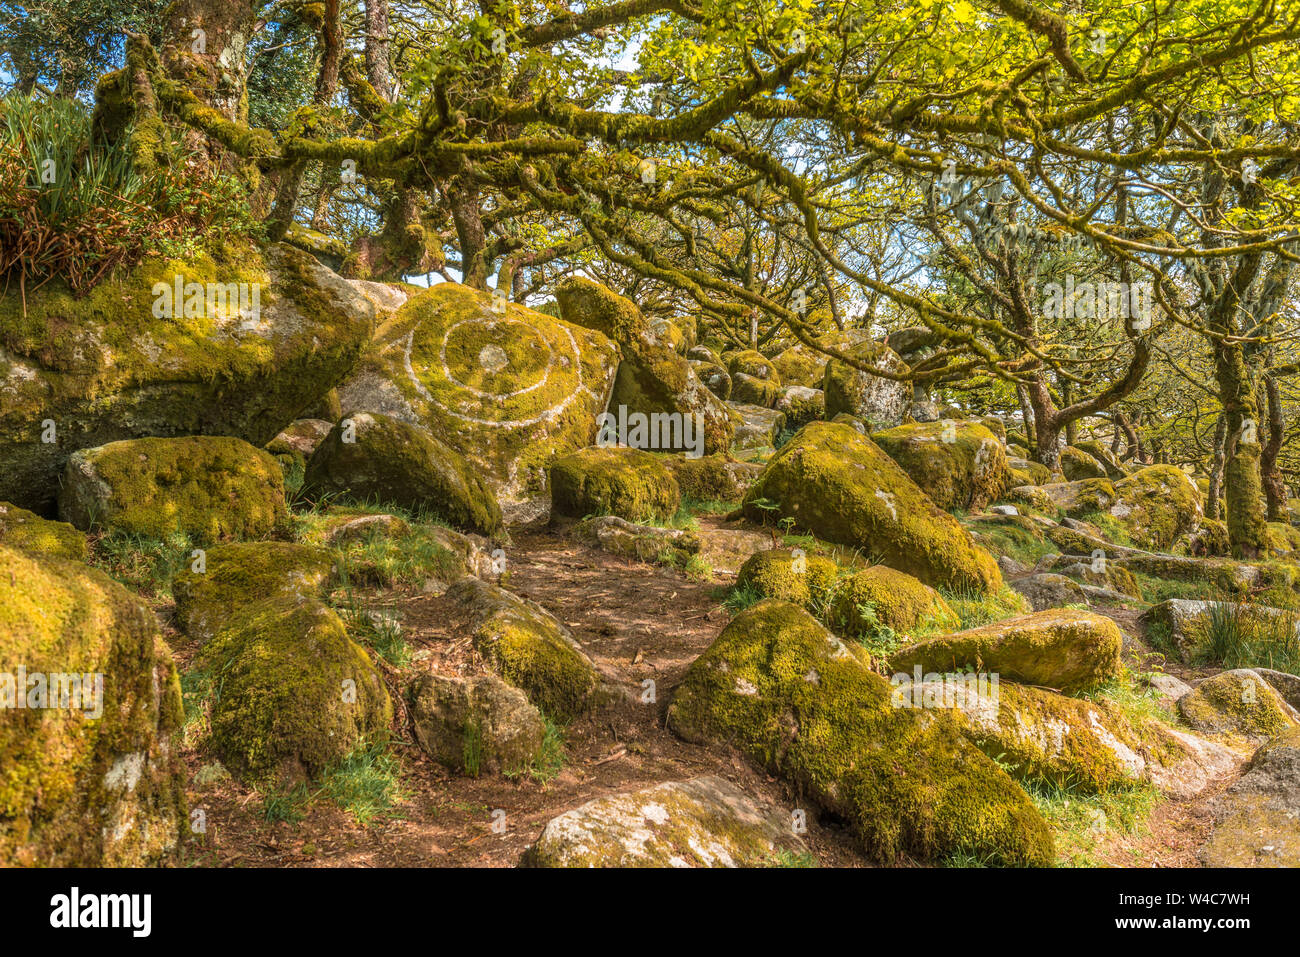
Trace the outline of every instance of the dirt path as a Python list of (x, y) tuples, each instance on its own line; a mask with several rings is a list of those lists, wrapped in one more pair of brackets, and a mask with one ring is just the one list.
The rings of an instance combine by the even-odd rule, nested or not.
[[(759, 772), (726, 750), (700, 747), (679, 740), (665, 728), (666, 705), (689, 665), (708, 647), (729, 619), (716, 596), (717, 585), (691, 581), (678, 572), (620, 558), (573, 542), (547, 529), (515, 529), (509, 556), (509, 589), (538, 603), (568, 625), (609, 684), (626, 691), (626, 698), (568, 726), (565, 768), (547, 784), (489, 776), (475, 779), (451, 774), (418, 750), (405, 726), (396, 749), (404, 764), (402, 818), (361, 826), (329, 801), (313, 802), (298, 823), (265, 821), (260, 796), (232, 781), (192, 790), (190, 807), (204, 810), (207, 821), (206, 845), (193, 847), (187, 858), (194, 864), (224, 866), (512, 866), (552, 817), (606, 794), (711, 773), (733, 781), (758, 801), (786, 812), (802, 806), (782, 782)], [(447, 608), (440, 597), (391, 593), (368, 595), (367, 605), (400, 615), (406, 640), (418, 651), (413, 666), (390, 675), (396, 691), (420, 668), (452, 674), (473, 664), (468, 640), (446, 630)], [(844, 828), (809, 811), (807, 843), (822, 865), (860, 866), (864, 863)], [(192, 752), (187, 755), (193, 774), (204, 762)]]

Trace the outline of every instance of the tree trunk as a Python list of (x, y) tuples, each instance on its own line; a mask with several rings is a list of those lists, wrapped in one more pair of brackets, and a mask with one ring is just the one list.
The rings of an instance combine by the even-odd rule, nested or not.
[(1220, 519), (1222, 491), (1222, 483), (1225, 464), (1225, 451), (1227, 432), (1227, 417), (1221, 414), (1216, 425), (1214, 439), (1212, 467), (1210, 473), (1205, 514), (1208, 519)]
[(488, 265), (486, 251), (487, 243), (481, 215), (478, 192), (466, 176), (458, 178), (448, 190), (448, 198), (460, 248), (463, 284), (478, 290), (487, 291)]
[(1265, 555), (1267, 548), (1267, 518), (1260, 474), (1259, 418), (1254, 389), (1240, 344), (1219, 343), (1215, 351), (1216, 378), (1227, 421), (1227, 436), (1225, 452), (1226, 519), (1233, 556), (1249, 559)]
[(1261, 451), (1260, 469), (1263, 488), (1266, 498), (1267, 520), (1277, 522), (1289, 522), (1286, 484), (1277, 459), (1283, 445), (1284, 431), (1283, 413), (1280, 392), (1276, 379), (1272, 375), (1264, 374), (1263, 381), (1267, 402), (1268, 414), (1267, 435)]

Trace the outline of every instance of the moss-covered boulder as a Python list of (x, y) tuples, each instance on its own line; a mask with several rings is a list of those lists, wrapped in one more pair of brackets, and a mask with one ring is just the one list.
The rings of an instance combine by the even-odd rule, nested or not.
[(1200, 663), (1213, 655), (1212, 635), (1216, 629), (1234, 636), (1238, 640), (1263, 647), (1286, 645), (1300, 640), (1300, 626), (1294, 613), (1258, 604), (1203, 600), (1169, 599), (1153, 605), (1144, 613), (1142, 620), (1147, 630), (1148, 639), (1161, 648), (1173, 648), (1184, 663)]
[(802, 343), (797, 343), (777, 354), (771, 360), (772, 365), (784, 384), (820, 388), (824, 378), (824, 372), (828, 357), (815, 351)]
[(774, 407), (785, 414), (787, 428), (797, 430), (810, 422), (825, 418), (825, 403), (823, 390), (796, 385), (786, 385), (781, 390)]
[(720, 362), (695, 360), (690, 360), (691, 365), (700, 381), (719, 399), (725, 401), (731, 397), (733, 385), (731, 376)]
[(232, 617), (247, 605), (271, 598), (302, 599), (319, 596), (331, 580), (335, 571), (334, 556), (324, 548), (285, 542), (272, 541), (232, 543), (214, 546), (195, 558), (173, 578), (171, 588), (176, 604), (176, 625), (187, 636), (200, 641), (209, 640)]
[(966, 531), (953, 517), (939, 509), (897, 464), (875, 444), (848, 425), (811, 422), (774, 455), (746, 495), (742, 506), (747, 517), (760, 523), (790, 517), (797, 526), (826, 541), (858, 547), (878, 557), (881, 563), (913, 575), (933, 587), (983, 591), (997, 588), (1003, 583), (993, 557), (975, 545)]
[(492, 486), (481, 471), (454, 449), (409, 423), (378, 413), (350, 412), (335, 426), (309, 459), (304, 484), (304, 493), (315, 496), (343, 493), (358, 501), (379, 501), (434, 515), (455, 527), (493, 536), (504, 527), (501, 510)]
[(1209, 867), (1232, 868), (1255, 867), (1300, 867), (1300, 728), (1290, 728), (1281, 732), (1256, 750), (1243, 775), (1210, 805), (1214, 820), (1213, 831), (1199, 852), (1200, 861)]
[(807, 854), (801, 838), (794, 834), (789, 817), (755, 804), (741, 789), (720, 777), (707, 776), (680, 782), (664, 782), (641, 790), (599, 798), (552, 819), (521, 860), (521, 866), (566, 868), (687, 867), (752, 867), (777, 866), (785, 856)]
[[(910, 382), (892, 379), (862, 371), (839, 360), (830, 360), (826, 366), (822, 383), (826, 418), (831, 419), (842, 412), (864, 420), (872, 429), (890, 428), (899, 424), (912, 402), (913, 388)], [(882, 344), (867, 341), (843, 350), (848, 356), (872, 368), (896, 374), (906, 373), (909, 369), (894, 351)]]
[(761, 464), (736, 461), (724, 454), (698, 457), (675, 455), (661, 457), (676, 479), (683, 499), (689, 499), (698, 502), (726, 502), (739, 501), (762, 469)]
[[(673, 413), (692, 416), (703, 433), (705, 453), (725, 452), (730, 446), (733, 428), (723, 402), (700, 381), (690, 363), (676, 351), (669, 337), (662, 335), (660, 326), (646, 320), (634, 303), (585, 278), (572, 276), (557, 287), (555, 294), (565, 321), (603, 334), (617, 343), (621, 356), (609, 406), (613, 411), (625, 407), (629, 414)], [(686, 444), (678, 448), (664, 450), (687, 451)]]
[(615, 515), (633, 522), (651, 522), (669, 517), (675, 513), (680, 503), (681, 493), (675, 478), (662, 457), (637, 449), (622, 447), (601, 448), (591, 447), (557, 459), (549, 467), (552, 511), (555, 516), (582, 518), (593, 515)]
[(760, 406), (766, 408), (773, 408), (781, 394), (781, 386), (774, 381), (762, 379), (743, 373), (732, 373), (731, 400), (738, 403)]
[(291, 498), (297, 495), (302, 487), (308, 459), (328, 434), (337, 420), (301, 419), (292, 423), (265, 446), (265, 450), (274, 457), (281, 466), (287, 495)]
[[(56, 280), (26, 294), (0, 296), (0, 494), (0, 498), (40, 512), (52, 505), (69, 455), (131, 437), (207, 434), (237, 436), (260, 448), (347, 374), (364, 347), (375, 320), (375, 306), (349, 284), (305, 254), (280, 244), (263, 249), (242, 245), (215, 253), (187, 255), (183, 261), (151, 257), (123, 276), (104, 280), (81, 299)], [(182, 301), (172, 302), (177, 281), (182, 283)]]
[(1199, 493), (1191, 479), (1180, 469), (1170, 465), (1154, 465), (1139, 470), (1114, 484), (1116, 499), (1107, 511), (1109, 515), (1123, 522), (1133, 543), (1143, 548), (1166, 550), (1184, 535), (1194, 532), (1203, 520), (1203, 511)]
[(1026, 576), (1009, 583), (1011, 587), (1026, 598), (1035, 611), (1059, 608), (1069, 605), (1088, 605), (1088, 600), (1080, 584), (1074, 580), (1062, 574), (1046, 573), (1039, 573)]
[(1116, 678), (1120, 672), (1120, 654), (1123, 637), (1117, 625), (1107, 617), (1084, 610), (1053, 609), (1019, 617), (916, 643), (890, 656), (890, 668), (905, 673), (919, 666), (924, 672), (958, 670), (968, 667), (1000, 675), (1002, 679), (1054, 688), (1069, 693), (1086, 690)]
[(202, 542), (263, 537), (288, 519), (282, 469), (269, 454), (237, 438), (220, 436), (192, 436), (175, 438), (148, 438), (125, 440), (74, 453), (68, 461), (59, 498), (59, 516), (80, 529), (102, 528), (158, 540), (179, 533)]
[(1087, 453), (1074, 446), (1068, 446), (1061, 450), (1060, 457), (1061, 470), (1068, 481), (1077, 481), (1087, 479), (1108, 477), (1106, 470), (1100, 462)]
[(802, 549), (774, 548), (754, 553), (741, 567), (737, 575), (736, 588), (748, 589), (765, 598), (775, 598), (793, 602), (810, 609), (821, 606), (834, 590), (838, 569), (835, 562), (823, 556), (806, 554)]
[(1008, 464), (1011, 469), (1026, 473), (1031, 481), (1027, 484), (1042, 485), (1051, 482), (1053, 474), (1050, 468), (1037, 462), (1015, 456), (1008, 456)]
[(105, 575), (73, 563), (0, 545), (0, 785), (0, 862), (7, 866), (135, 867), (163, 863), (173, 854), (187, 828), (184, 769), (180, 761), (181, 692), (171, 653), (148, 606)]
[(962, 851), (1010, 865), (1046, 865), (1054, 857), (1050, 831), (1026, 795), (997, 765), (967, 741), (958, 721), (945, 713), (892, 707), (890, 683), (869, 669), (863, 650), (838, 641), (805, 611), (788, 602), (765, 600), (738, 615), (691, 667), (674, 695), (668, 714), (669, 728), (689, 741), (733, 746), (765, 770), (783, 777), (820, 806), (844, 818), (870, 858), (888, 864), (905, 856), (932, 861)]
[(540, 497), (546, 492), (546, 466), (552, 458), (590, 445), (596, 434), (596, 418), (607, 406), (617, 364), (617, 346), (605, 335), (454, 283), (443, 283), (412, 295), (396, 315), (380, 326), (369, 349), (339, 391), (344, 408), (386, 414), (418, 426), (464, 456), (503, 502), (512, 503)]
[(853, 636), (869, 636), (873, 628), (882, 625), (902, 635), (916, 630), (950, 630), (960, 627), (960, 619), (938, 592), (912, 576), (883, 565), (875, 565), (841, 579), (836, 585), (830, 611), (830, 619), (841, 633)]
[(1073, 447), (1077, 450), (1089, 456), (1101, 465), (1105, 473), (1105, 477), (1115, 480), (1126, 478), (1130, 474), (1129, 469), (1125, 467), (1111, 449), (1098, 440), (1082, 440), (1075, 443)]
[(452, 770), (474, 776), (484, 773), (517, 773), (536, 761), (541, 752), (546, 731), (543, 716), (522, 691), (512, 687), (493, 674), (464, 679), (426, 673), (416, 678), (408, 690), (412, 725), (417, 742), (433, 758)]
[(0, 544), (23, 550), (33, 555), (77, 561), (83, 561), (87, 554), (87, 545), (84, 535), (69, 523), (44, 519), (29, 511), (7, 502), (0, 502)]
[(739, 451), (774, 447), (786, 426), (786, 418), (783, 412), (761, 406), (735, 402), (727, 402), (727, 408), (734, 418), (734, 428), (733, 450)]
[(574, 526), (572, 533), (575, 539), (616, 555), (640, 561), (682, 567), (701, 551), (701, 542), (698, 534), (685, 530), (635, 524), (613, 515), (604, 515), (585, 519)]
[(732, 375), (743, 374), (768, 382), (779, 388), (782, 384), (782, 379), (774, 364), (768, 359), (756, 350), (745, 350), (731, 354), (728, 358), (728, 370)]
[(343, 622), (335, 612), (316, 598), (277, 597), (251, 604), (227, 621), (201, 650), (195, 667), (210, 678), (212, 690), (211, 742), (225, 766), (248, 782), (285, 785), (315, 778), (363, 742), (380, 740), (389, 732), (394, 709), (385, 684), (365, 649), (350, 638)]
[(590, 710), (594, 703), (600, 680), (592, 663), (564, 625), (537, 604), (518, 597), (501, 588), (469, 576), (454, 584), (445, 595), (455, 614), (458, 630), (471, 636), (474, 648), (504, 680), (527, 693), (529, 700), (551, 718), (565, 723)]
[(1262, 676), (1250, 669), (1237, 669), (1222, 672), (1199, 683), (1192, 692), (1179, 699), (1178, 709), (1185, 721), (1195, 730), (1205, 733), (1239, 735), (1250, 740), (1261, 741), (1300, 725), (1300, 716), (1272, 687)]
[(973, 422), (952, 420), (901, 425), (889, 430), (873, 433), (872, 441), (898, 463), (920, 488), (942, 509), (981, 509), (999, 496), (1009, 483), (1009, 471), (1003, 444), (984, 426)]

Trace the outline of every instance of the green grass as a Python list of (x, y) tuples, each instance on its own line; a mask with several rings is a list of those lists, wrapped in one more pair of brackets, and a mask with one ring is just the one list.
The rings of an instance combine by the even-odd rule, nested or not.
[(422, 586), (431, 576), (449, 576), (459, 569), (461, 562), (458, 556), (439, 541), (428, 528), (414, 525), (407, 535), (392, 536), (376, 529), (358, 541), (350, 542), (337, 549), (340, 580), (345, 584), (385, 588)]
[(299, 785), (291, 789), (273, 789), (263, 793), (262, 816), (267, 822), (297, 823), (303, 819), (311, 799), (311, 795), (306, 785)]
[(542, 785), (549, 783), (563, 768), (566, 761), (564, 729), (544, 714), (545, 731), (541, 748), (537, 757), (524, 768), (503, 772), (504, 776), (513, 780), (526, 778)]
[(401, 764), (385, 744), (367, 743), (357, 747), (337, 764), (326, 771), (314, 797), (331, 800), (350, 814), (359, 824), (368, 825), (376, 820), (400, 817), (397, 807), (407, 798), (400, 784)]
[(1031, 799), (1054, 832), (1058, 866), (1079, 867), (1096, 867), (1106, 863), (1098, 852), (1100, 844), (1113, 835), (1131, 835), (1138, 832), (1160, 800), (1159, 792), (1151, 785), (1145, 784), (1105, 792), (1088, 794), (1042, 781), (1026, 781), (1024, 786)]
[(182, 727), (182, 735), (187, 746), (191, 746), (206, 737), (210, 731), (210, 704), (214, 690), (212, 674), (206, 670), (197, 670), (180, 675), (180, 681), (184, 712)]
[(191, 560), (194, 544), (188, 536), (177, 534), (161, 540), (123, 532), (110, 532), (90, 539), (90, 563), (130, 589), (148, 597), (166, 600), (171, 598), (171, 581)]
[(810, 852), (798, 852), (782, 849), (775, 852), (770, 861), (770, 866), (776, 868), (817, 868), (819, 864), (815, 856)]
[(344, 621), (352, 638), (374, 650), (377, 655), (396, 667), (403, 667), (412, 661), (412, 650), (404, 638), (400, 622), (397, 618), (382, 611), (368, 611), (349, 588), (341, 601), (336, 601), (336, 607)]
[(959, 618), (963, 630), (997, 622), (1030, 612), (1025, 598), (1004, 584), (996, 593), (989, 593), (967, 589), (939, 589), (940, 593)]
[(733, 586), (728, 590), (723, 598), (723, 604), (733, 616), (753, 606), (764, 598), (762, 592), (750, 583)]
[(1297, 614), (1288, 610), (1280, 614), (1270, 614), (1256, 606), (1234, 603), (1221, 603), (1210, 606), (1205, 652), (1205, 660), (1230, 669), (1263, 667), (1290, 673), (1300, 671), (1300, 639), (1297, 635)]
[(1113, 516), (1103, 512), (1088, 512), (1079, 516), (1079, 520), (1095, 526), (1110, 543), (1124, 547), (1133, 547), (1134, 544), (1125, 525)]

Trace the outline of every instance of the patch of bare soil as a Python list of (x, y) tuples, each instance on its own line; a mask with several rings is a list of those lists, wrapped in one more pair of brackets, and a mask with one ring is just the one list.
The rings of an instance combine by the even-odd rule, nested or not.
[[(453, 866), (510, 867), (553, 816), (608, 794), (711, 773), (729, 779), (759, 802), (789, 813), (804, 806), (783, 782), (756, 770), (733, 752), (684, 743), (665, 728), (666, 706), (689, 665), (710, 645), (729, 619), (713, 584), (691, 581), (678, 572), (625, 559), (570, 541), (545, 528), (513, 529), (514, 545), (509, 551), (509, 590), (539, 603), (568, 626), (609, 684), (625, 692), (622, 698), (567, 727), (565, 768), (548, 783), (492, 776), (473, 778), (449, 773), (415, 746), (400, 705), (397, 734), (406, 798), (397, 818), (361, 825), (329, 801), (311, 802), (300, 822), (267, 821), (261, 795), (231, 780), (191, 788), (190, 807), (205, 812), (207, 832), (188, 847), (187, 861), (199, 866)], [(442, 597), (389, 592), (366, 595), (366, 607), (400, 615), (405, 638), (417, 654), (410, 668), (387, 670), (395, 702), (413, 674), (425, 669), (453, 675), (480, 670), (467, 636), (448, 629), (451, 616)], [(809, 808), (805, 841), (822, 866), (861, 866), (865, 863), (846, 830), (833, 820), (823, 821)], [(191, 776), (212, 759), (191, 749), (186, 754)]]

